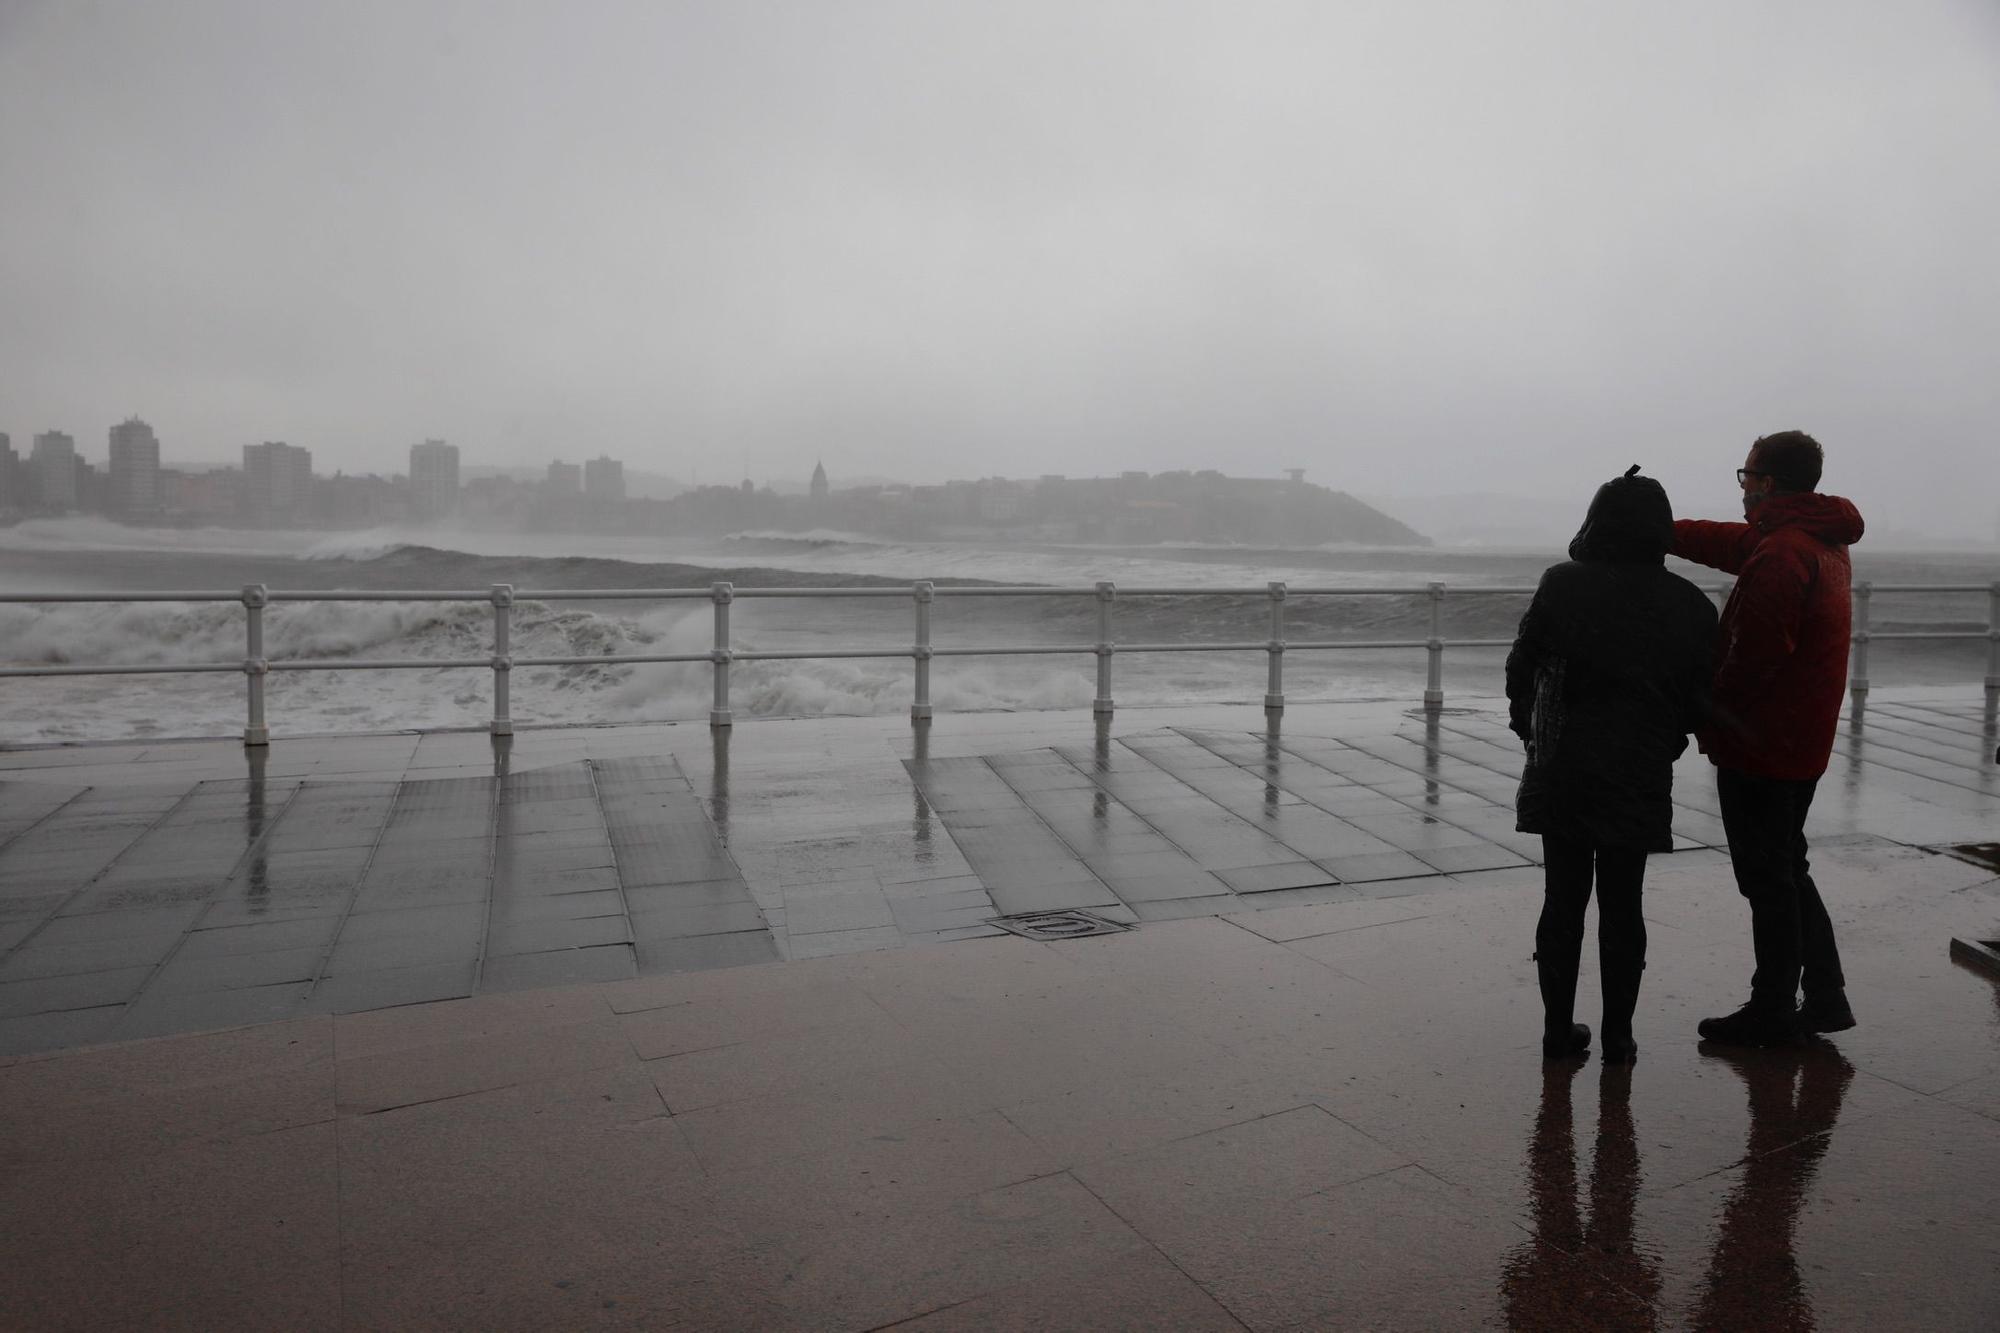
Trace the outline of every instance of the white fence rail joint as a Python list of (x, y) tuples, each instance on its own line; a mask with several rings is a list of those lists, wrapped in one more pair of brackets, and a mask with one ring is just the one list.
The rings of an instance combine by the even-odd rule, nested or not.
[(510, 683), (513, 660), (511, 653), (511, 611), (515, 600), (512, 585), (495, 584), (489, 594), (494, 616), (493, 651), (490, 662), (493, 675), (493, 714), (490, 725), (491, 735), (510, 736), (514, 733), (511, 716)]
[(1108, 716), (1115, 712), (1112, 694), (1112, 663), (1117, 647), (1112, 638), (1112, 609), (1116, 596), (1116, 585), (1110, 581), (1100, 581), (1095, 586), (1097, 629), (1097, 640), (1094, 650), (1096, 657), (1096, 689), (1093, 701), (1093, 715)]
[(931, 644), (931, 616), (936, 590), (933, 582), (926, 580), (913, 583), (911, 592), (915, 616), (914, 639), (912, 650), (914, 685), (910, 717), (913, 722), (927, 721), (934, 715), (930, 695), (930, 675), (933, 652)]
[(268, 746), (269, 736), (265, 704), (265, 687), (269, 666), (265, 655), (263, 613), (270, 600), (268, 588), (260, 583), (244, 586), (240, 595), (245, 610), (246, 628), (246, 655), (243, 667), (246, 679), (246, 724), (242, 740), (246, 747)]
[(1267, 685), (1264, 701), (1265, 708), (1280, 710), (1284, 707), (1283, 678), (1283, 655), (1286, 650), (1285, 635), (1285, 605), (1287, 597), (1287, 587), (1283, 581), (1272, 581), (1267, 586), (1270, 608), (1269, 638), (1265, 648), (1268, 654)]

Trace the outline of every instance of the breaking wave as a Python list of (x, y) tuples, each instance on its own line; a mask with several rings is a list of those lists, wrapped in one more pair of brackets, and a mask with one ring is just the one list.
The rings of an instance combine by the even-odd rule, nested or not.
[[(23, 591), (234, 586), (253, 578), (277, 588), (700, 588), (724, 578), (741, 588), (907, 586), (910, 580), (1080, 586), (1104, 577), (1119, 581), (1112, 638), (1123, 644), (1262, 643), (1269, 634), (1270, 601), (1264, 594), (1129, 596), (1132, 586), (1247, 588), (1278, 577), (1298, 586), (1412, 589), (1400, 594), (1289, 598), (1283, 613), (1291, 642), (1421, 640), (1429, 636), (1430, 598), (1414, 590), (1437, 578), (1457, 589), (1532, 586), (1548, 555), (1285, 551), (1256, 548), (1022, 548), (858, 540), (851, 533), (742, 533), (722, 541), (675, 543), (651, 538), (492, 534), (452, 551), (421, 544), (463, 536), (389, 531), (313, 535), (134, 529), (70, 518), (0, 529), (0, 580)], [(0, 690), (0, 743), (230, 734), (242, 727), (244, 687), (240, 673), (8, 679)], [(0, 658), (18, 665), (238, 663), (245, 653), (243, 611), (237, 603), (0, 604)], [(279, 671), (268, 677), (269, 719), (282, 735), (481, 725), (491, 715), (491, 670), (441, 667), (372, 671)], [(274, 660), (482, 660), (491, 652), (492, 608), (482, 602), (277, 603), (266, 612), (266, 654)], [(513, 715), (524, 724), (703, 719), (712, 700), (710, 665), (602, 663), (513, 670)], [(713, 641), (707, 599), (639, 602), (523, 598), (511, 616), (517, 658), (705, 653)], [(910, 703), (912, 663), (891, 658), (735, 662), (731, 705), (743, 716), (898, 714)], [(913, 635), (911, 600), (888, 597), (817, 600), (742, 598), (733, 609), (735, 647), (795, 652), (908, 647)], [(941, 711), (1083, 707), (1095, 694), (1089, 655), (938, 658), (931, 696)], [(1042, 594), (937, 600), (932, 614), (936, 646), (1087, 644), (1097, 636), (1093, 598)], [(1264, 686), (1262, 652), (1132, 654), (1117, 657), (1114, 693), (1122, 705), (1256, 699)], [(1415, 698), (1423, 683), (1421, 648), (1288, 654), (1285, 689), (1292, 698)], [(1977, 679), (1986, 644), (1970, 640), (1899, 648), (1878, 644), (1871, 671), (1882, 684)], [(1985, 592), (1942, 598), (1876, 596), (1876, 626), (1984, 629)], [(1448, 639), (1511, 639), (1525, 596), (1451, 597), (1443, 626)], [(1886, 582), (1980, 582), (2000, 572), (1988, 558), (1882, 560), (1869, 574)], [(1499, 652), (1452, 648), (1446, 686), (1453, 696), (1495, 692)]]
[[(19, 743), (127, 737), (229, 734), (242, 725), (244, 689), (239, 675), (217, 674), (14, 679), (0, 697), (0, 741)], [(0, 641), (11, 664), (156, 665), (170, 663), (238, 663), (245, 653), (243, 611), (235, 604), (0, 605)], [(491, 714), (491, 672), (479, 667), (426, 669), (277, 671), (267, 677), (267, 706), (275, 729), (302, 734), (481, 725)], [(314, 603), (275, 605), (265, 612), (265, 648), (270, 660), (486, 659), (491, 652), (492, 610), (484, 604)], [(703, 718), (713, 696), (708, 663), (607, 663), (514, 668), (512, 714), (520, 723), (596, 723)], [(752, 716), (886, 714), (908, 707), (911, 688), (909, 663), (873, 660), (737, 662), (732, 668), (732, 707)], [(709, 607), (675, 607), (625, 617), (528, 601), (514, 607), (510, 628), (516, 657), (590, 657), (645, 653), (703, 653), (712, 645)], [(1089, 702), (1093, 686), (1084, 671), (1045, 663), (1030, 670), (963, 664), (937, 672), (932, 698), (947, 710), (1077, 707)], [(740, 650), (760, 647), (755, 636), (737, 635)]]

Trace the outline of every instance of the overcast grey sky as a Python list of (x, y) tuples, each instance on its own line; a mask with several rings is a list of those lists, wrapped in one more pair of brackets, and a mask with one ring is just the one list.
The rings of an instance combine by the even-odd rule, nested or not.
[(1146, 0), (443, 3), (0, 0), (0, 431), (68, 429), (97, 457), (109, 424), (135, 411), (156, 425), (169, 458), (231, 458), (243, 442), (281, 438), (313, 448), (319, 469), (396, 470), (417, 438), (449, 437), (471, 462), (534, 463), (607, 451), (639, 467), (717, 480), (830, 472), (911, 477), (1212, 467), (1255, 475), (1303, 465), (1312, 479), (1358, 492), (1568, 494), (1637, 460), (1667, 481), (1683, 511), (1724, 510), (1743, 447), (1754, 434), (1800, 426), (1829, 446), (1828, 488), (1853, 495), (1880, 526), (1994, 536), (2000, 511), (2000, 12), (1995, 0), (1381, 3)]

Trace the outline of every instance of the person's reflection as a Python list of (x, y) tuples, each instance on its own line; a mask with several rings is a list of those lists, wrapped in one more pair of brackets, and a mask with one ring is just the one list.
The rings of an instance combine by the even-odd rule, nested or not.
[(1703, 1050), (1707, 1055), (1729, 1065), (1746, 1084), (1749, 1113), (1748, 1141), (1740, 1178), (1723, 1205), (1709, 1266), (1697, 1299), (1693, 1322), (1697, 1328), (1776, 1327), (1805, 1330), (1816, 1326), (1810, 1295), (1801, 1280), (1794, 1251), (1794, 1235), (1803, 1205), (1855, 1070), (1830, 1042), (1816, 1041), (1795, 1048)]
[(1589, 1179), (1589, 1214), (1586, 1222), (1580, 1211), (1571, 1101), (1572, 1083), (1582, 1065), (1563, 1061), (1544, 1063), (1542, 1098), (1527, 1159), (1529, 1202), (1535, 1234), (1502, 1265), (1502, 1294), (1510, 1328), (1654, 1327), (1660, 1282), (1658, 1260), (1640, 1251), (1634, 1240), (1633, 1212), (1640, 1181), (1639, 1160), (1630, 1105), (1631, 1065), (1602, 1066), (1596, 1143)]
[(1635, 1236), (1633, 1218), (1642, 1175), (1630, 1102), (1632, 1064), (1610, 1064), (1601, 1068), (1598, 1136), (1590, 1183), (1591, 1219), (1585, 1238), (1589, 1253), (1604, 1274), (1643, 1303), (1648, 1327), (1658, 1322), (1655, 1311), (1661, 1283), (1658, 1257), (1641, 1251)]

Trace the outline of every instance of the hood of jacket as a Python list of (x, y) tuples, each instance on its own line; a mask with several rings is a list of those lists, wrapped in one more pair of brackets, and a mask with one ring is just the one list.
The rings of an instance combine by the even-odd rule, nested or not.
[(1846, 498), (1813, 492), (1772, 495), (1757, 506), (1751, 521), (1760, 532), (1767, 534), (1786, 527), (1797, 527), (1828, 545), (1851, 545), (1862, 537), (1865, 525), (1856, 507)]
[(1567, 550), (1573, 560), (1661, 564), (1673, 541), (1673, 513), (1662, 484), (1652, 478), (1636, 476), (1637, 467), (1600, 487), (1590, 505), (1584, 523)]

